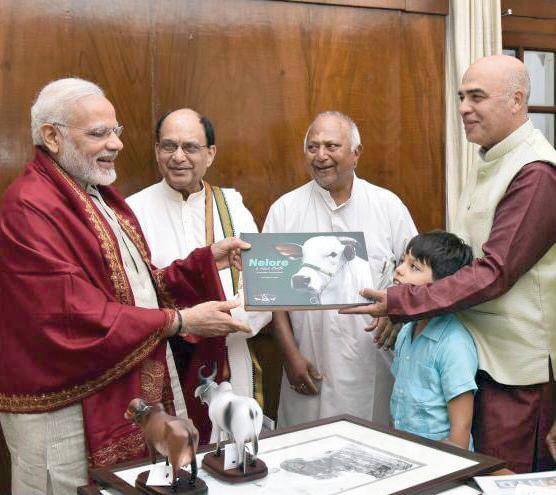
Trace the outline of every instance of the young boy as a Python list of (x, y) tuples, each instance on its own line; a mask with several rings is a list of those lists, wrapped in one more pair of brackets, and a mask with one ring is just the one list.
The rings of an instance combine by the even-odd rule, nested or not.
[[(473, 411), (473, 396), (477, 387), (474, 379), (478, 366), (478, 359), (474, 342), (470, 334), (454, 315), (448, 314), (430, 319), (411, 322), (403, 326), (397, 338), (392, 369), (395, 379), (390, 405), (394, 428), (402, 430), (435, 440), (445, 440), (463, 448), (472, 448), (470, 433)], [(473, 258), (471, 248), (455, 235), (442, 231), (433, 231), (413, 238), (408, 244), (403, 261), (395, 270), (394, 283), (403, 284), (423, 285), (450, 275), (471, 262)]]

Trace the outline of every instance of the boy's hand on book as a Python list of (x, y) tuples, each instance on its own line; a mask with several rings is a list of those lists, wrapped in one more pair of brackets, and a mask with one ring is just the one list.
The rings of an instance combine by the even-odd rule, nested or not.
[(374, 319), (369, 326), (364, 329), (368, 332), (374, 331), (373, 339), (378, 348), (391, 349), (393, 348), (399, 331), (401, 326), (397, 324), (393, 324), (388, 317), (380, 317)]
[(370, 300), (370, 304), (357, 306), (353, 307), (343, 308), (339, 310), (339, 313), (344, 314), (367, 314), (376, 317), (387, 316), (387, 294), (386, 290), (376, 290), (368, 288), (365, 288), (360, 291), (360, 295)]
[(292, 389), (299, 393), (307, 395), (318, 395), (322, 378), (322, 377), (313, 364), (300, 353), (298, 355), (286, 357), (285, 368), (289, 383)]

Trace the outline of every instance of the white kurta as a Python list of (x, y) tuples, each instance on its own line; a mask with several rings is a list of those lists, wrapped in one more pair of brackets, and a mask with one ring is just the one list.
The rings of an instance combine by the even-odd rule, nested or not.
[[(185, 258), (193, 250), (206, 245), (205, 232), (205, 190), (192, 194), (184, 201), (182, 196), (163, 180), (127, 198), (128, 203), (136, 215), (151, 250), (153, 264), (158, 267), (166, 267), (177, 259)], [(254, 335), (271, 320), (271, 314), (266, 312), (246, 313), (242, 306), (232, 310), (232, 317), (247, 323), (251, 329), (251, 335), (238, 332), (228, 336), (226, 340), (231, 376), (231, 381), (234, 392), (240, 395), (253, 396), (253, 374), (251, 357), (246, 342), (246, 338)], [(258, 230), (251, 214), (243, 204), (241, 194), (233, 189), (223, 189), (230, 213), (235, 235), (257, 232)], [(221, 270), (219, 274), (227, 300), (234, 299), (231, 270)], [(214, 233), (215, 242), (223, 239), (224, 235), (216, 204), (213, 199)], [(181, 391), (173, 387), (174, 396), (182, 395)]]
[[(323, 377), (319, 395), (313, 396), (303, 395), (291, 390), (285, 372), (283, 373), (278, 414), (278, 425), (283, 427), (345, 413), (384, 424), (389, 422), (389, 404), (393, 381), (390, 369), (392, 353), (376, 347), (372, 335), (363, 330), (372, 320), (367, 315), (341, 315), (335, 310), (322, 311), (293, 311), (289, 313), (295, 339), (302, 354), (314, 364)], [(313, 181), (279, 198), (270, 208), (263, 230), (265, 232), (331, 232), (364, 231), (370, 265), (380, 288), (391, 284), (395, 265), (402, 256), (407, 243), (417, 232), (408, 210), (397, 196), (391, 192), (354, 177), (351, 198), (338, 207), (328, 192)]]

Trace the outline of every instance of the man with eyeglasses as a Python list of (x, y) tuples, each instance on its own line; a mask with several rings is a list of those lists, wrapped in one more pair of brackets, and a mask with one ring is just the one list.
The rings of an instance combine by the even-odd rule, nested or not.
[(160, 270), (151, 265), (149, 250), (135, 216), (115, 189), (108, 187), (116, 178), (115, 160), (123, 145), (119, 138), (123, 128), (117, 122), (114, 108), (97, 85), (80, 79), (69, 78), (52, 82), (41, 90), (31, 110), (31, 128), (37, 155), (6, 191), (0, 212), (0, 338), (3, 347), (0, 362), (0, 421), (12, 459), (12, 493), (16, 495), (53, 494), (74, 494), (77, 486), (87, 484), (87, 467), (105, 466), (146, 455), (141, 429), (126, 421), (123, 414), (130, 400), (140, 396), (148, 402), (162, 402), (169, 411), (173, 410), (170, 380), (165, 358), (167, 339), (172, 336), (195, 343), (203, 342), (204, 338), (250, 331), (244, 323), (233, 320), (228, 313), (238, 303), (222, 301), (224, 297), (217, 271), (238, 263), (238, 250), (249, 246), (238, 239), (227, 239), (195, 251), (187, 258)]
[[(136, 215), (151, 249), (154, 265), (163, 267), (167, 266), (177, 259), (185, 257), (194, 249), (208, 245), (218, 240), (248, 232), (257, 232), (257, 227), (250, 212), (244, 205), (240, 193), (234, 189), (212, 186), (203, 179), (216, 154), (215, 135), (214, 127), (208, 118), (191, 109), (180, 109), (162, 115), (155, 126), (155, 153), (159, 171), (163, 177), (161, 181), (127, 198), (128, 203)], [(232, 309), (232, 318), (245, 322), (250, 327), (251, 333), (231, 334), (224, 338), (209, 339), (203, 343), (206, 347), (203, 351), (206, 362), (214, 361), (230, 380), (235, 394), (254, 397), (262, 402), (262, 382), (255, 354), (251, 355), (246, 339), (255, 334), (270, 321), (271, 315), (265, 312), (252, 312), (247, 314), (242, 306)], [(181, 384), (173, 388), (177, 409), (181, 413), (185, 408), (199, 430), (201, 443), (208, 443), (211, 429), (207, 409), (192, 395), (197, 384), (196, 366), (203, 363), (194, 356), (201, 351), (181, 339), (170, 339), (173, 355), (167, 356), (170, 363), (174, 357)], [(221, 270), (220, 277), (227, 299), (234, 299), (240, 282), (237, 270)], [(218, 361), (216, 350), (225, 346), (227, 353)]]
[[(389, 347), (392, 342), (383, 340), (380, 334), (387, 321), (383, 319), (373, 338), (362, 330), (361, 326), (374, 330), (369, 317), (348, 317), (329, 311), (275, 311), (273, 315), (274, 331), (285, 358), (278, 413), (278, 424), (283, 427), (340, 414), (347, 413), (383, 424), (389, 423), (389, 403), (393, 382), (390, 370), (392, 354), (379, 346)], [(417, 233), (408, 210), (395, 194), (357, 177), (354, 172), (362, 152), (361, 139), (356, 124), (347, 116), (338, 112), (320, 113), (307, 130), (304, 143), (305, 166), (313, 180), (278, 199), (270, 208), (263, 230), (267, 232), (333, 232), (364, 231), (371, 270), (377, 287), (385, 287), (391, 283), (396, 261), (403, 256), (406, 243)]]

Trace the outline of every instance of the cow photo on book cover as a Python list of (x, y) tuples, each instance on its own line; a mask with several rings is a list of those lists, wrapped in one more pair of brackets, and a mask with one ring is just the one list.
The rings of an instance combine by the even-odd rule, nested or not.
[(366, 301), (352, 287), (373, 286), (368, 261), (359, 256), (358, 252), (361, 248), (360, 243), (352, 237), (342, 236), (319, 235), (308, 239), (302, 245), (294, 243), (282, 243), (275, 245), (276, 251), (292, 260), (301, 260), (300, 269), (291, 276), (291, 287), (295, 290), (312, 292), (319, 304), (333, 304), (339, 301), (348, 304)]

